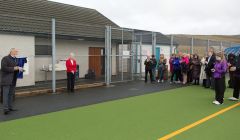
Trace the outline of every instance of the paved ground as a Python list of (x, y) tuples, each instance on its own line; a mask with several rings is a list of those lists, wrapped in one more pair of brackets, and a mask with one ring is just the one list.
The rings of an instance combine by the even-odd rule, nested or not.
[(136, 82), (121, 83), (115, 84), (110, 87), (102, 87), (87, 89), (83, 89), (78, 91), (74, 94), (69, 94), (49, 95), (30, 97), (22, 98), (18, 98), (15, 103), (16, 107), (18, 110), (17, 112), (13, 112), (5, 117), (2, 113), (2, 105), (0, 105), (1, 110), (0, 115), (0, 121), (5, 121), (17, 119), (37, 115), (52, 112), (83, 106), (114, 100), (131, 97), (136, 96), (153, 93), (153, 92), (166, 90), (180, 87), (182, 85), (170, 85), (169, 83), (159, 84), (152, 84), (148, 83), (146, 84), (142, 81), (134, 81)]

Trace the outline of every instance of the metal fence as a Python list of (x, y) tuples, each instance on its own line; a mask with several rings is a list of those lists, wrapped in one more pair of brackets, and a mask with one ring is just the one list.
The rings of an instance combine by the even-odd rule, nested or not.
[[(199, 39), (192, 37), (178, 36), (174, 35), (165, 37), (165, 42), (161, 42), (161, 36), (156, 32), (142, 31), (134, 29), (106, 26), (104, 25), (100, 26), (58, 21), (54, 19), (50, 20), (18, 17), (14, 17), (6, 15), (1, 15), (0, 32), (1, 39), (0, 44), (1, 48), (0, 59), (5, 55), (9, 53), (10, 48), (19, 48), (19, 56), (27, 57), (28, 62), (25, 66), (26, 71), (23, 79), (19, 80), (19, 86), (39, 86), (43, 88), (50, 87), (54, 93), (58, 87), (59, 88), (65, 86), (67, 80), (65, 63), (68, 58), (70, 53), (74, 53), (78, 65), (77, 69), (76, 80), (77, 85), (93, 83), (104, 83), (107, 85), (117, 82), (130, 81), (143, 78), (145, 70), (144, 62), (147, 57), (153, 54), (159, 59), (160, 54), (165, 54), (166, 58), (169, 59), (172, 53), (184, 52), (185, 53), (192, 54), (196, 53), (200, 56), (206, 56), (209, 49), (213, 48), (216, 52), (232, 46), (237, 45), (237, 43), (228, 42), (223, 40), (219, 41)], [(19, 22), (18, 26), (11, 24), (14, 22)]]
[(173, 40), (172, 41), (177, 43), (177, 48), (176, 53), (181, 52), (189, 54), (197, 54), (202, 57), (207, 55), (208, 50), (211, 49), (215, 51), (215, 52), (219, 52), (223, 51), (227, 48), (239, 45), (240, 43), (229, 42), (224, 40), (218, 40), (204, 39), (200, 39), (189, 36), (178, 36), (172, 35)]

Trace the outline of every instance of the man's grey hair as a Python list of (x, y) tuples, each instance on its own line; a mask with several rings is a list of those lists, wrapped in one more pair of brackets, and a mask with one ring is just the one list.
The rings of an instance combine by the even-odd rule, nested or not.
[(16, 50), (16, 48), (11, 48), (10, 50), (10, 54), (11, 52)]

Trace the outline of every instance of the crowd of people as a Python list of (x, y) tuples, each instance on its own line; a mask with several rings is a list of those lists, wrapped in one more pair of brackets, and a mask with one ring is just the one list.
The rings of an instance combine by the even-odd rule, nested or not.
[[(230, 97), (229, 100), (234, 101), (238, 101), (240, 92), (240, 53), (237, 57), (233, 54), (228, 55), (227, 60), (222, 52), (216, 53), (212, 50), (210, 50), (207, 57), (203, 57), (201, 60), (197, 54), (192, 55), (184, 53), (172, 54), (169, 60), (170, 69), (171, 75), (171, 84), (175, 83), (178, 84), (182, 83), (184, 85), (189, 84), (200, 85), (200, 81), (205, 88), (211, 88), (215, 90), (215, 100), (212, 102), (217, 105), (223, 104), (224, 100), (224, 95), (226, 88), (226, 73), (229, 72), (230, 79), (228, 83), (230, 88), (234, 88), (233, 93), (233, 97)], [(13, 98), (15, 94), (15, 90), (17, 81), (17, 74), (24, 71), (22, 67), (18, 65), (18, 58), (17, 60), (18, 51), (14, 48), (10, 49), (10, 53), (1, 60), (1, 91), (4, 110), (3, 111), (5, 115), (17, 110), (13, 108)], [(167, 60), (162, 53), (158, 61), (153, 54), (152, 57), (148, 56), (144, 63), (145, 65), (145, 81), (147, 84), (148, 78), (148, 74), (152, 83), (156, 82), (161, 83), (168, 80), (168, 73)], [(66, 62), (66, 72), (68, 81), (67, 84), (67, 88), (68, 92), (74, 92), (75, 79), (76, 71), (76, 61), (72, 52)]]
[[(224, 95), (226, 88), (226, 75), (229, 71), (229, 76), (230, 80), (228, 82), (229, 88), (234, 88), (233, 96), (228, 99), (232, 101), (239, 101), (240, 77), (240, 55), (236, 56), (230, 53), (226, 59), (223, 52), (219, 52), (215, 53), (213, 50), (209, 50), (208, 56), (200, 58), (196, 53), (192, 55), (184, 53), (172, 54), (169, 60), (170, 72), (171, 73), (170, 80), (170, 84), (181, 84), (185, 85), (187, 84), (200, 85), (201, 82), (203, 87), (208, 88), (215, 90), (215, 99), (212, 103), (218, 105), (223, 104), (224, 100)], [(152, 83), (159, 82), (157, 83), (162, 83), (168, 79), (167, 70), (168, 72), (167, 64), (167, 60), (162, 53), (158, 61), (153, 54), (152, 57), (148, 56), (144, 63), (145, 65), (145, 83), (147, 83), (149, 78)]]

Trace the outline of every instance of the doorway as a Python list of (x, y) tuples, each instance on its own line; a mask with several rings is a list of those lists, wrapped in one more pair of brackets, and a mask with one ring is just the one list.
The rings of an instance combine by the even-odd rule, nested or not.
[(101, 76), (105, 74), (105, 59), (104, 54), (105, 56), (105, 52), (104, 48), (96, 47), (90, 47), (89, 50), (89, 70), (95, 71), (94, 72), (96, 76), (96, 78), (100, 78)]

